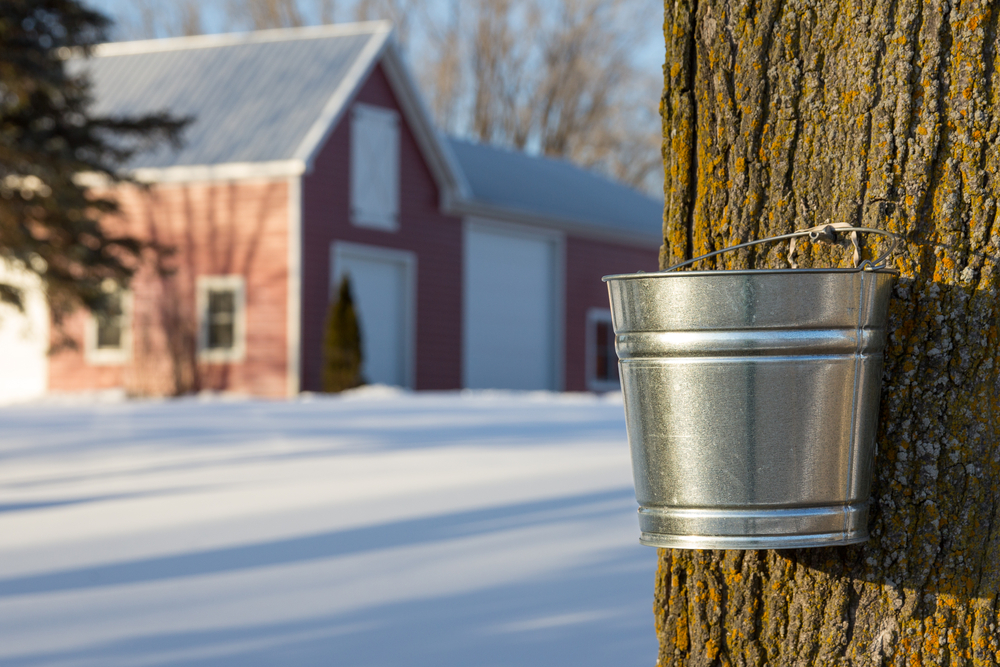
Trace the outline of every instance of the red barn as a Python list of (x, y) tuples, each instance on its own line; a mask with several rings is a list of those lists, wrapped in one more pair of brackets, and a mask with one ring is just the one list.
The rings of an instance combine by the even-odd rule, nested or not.
[(605, 391), (617, 385), (606, 292), (601, 275), (657, 268), (662, 203), (569, 164), (447, 138), (436, 130), (385, 23), (358, 24), (104, 45), (94, 58), (74, 64), (91, 72), (98, 114), (135, 114), (165, 109), (194, 119), (180, 151), (163, 148), (127, 166), (150, 188), (120, 187), (122, 214), (108, 224), (154, 242), (166, 252), (150, 251), (118, 308), (103, 314), (78, 313), (68, 325), (80, 348), (53, 353), (48, 361), (48, 390), (61, 392), (114, 387), (151, 394), (207, 389), (277, 397), (321, 389), (322, 339), (328, 305), (342, 274), (350, 274), (362, 329), (367, 380), (419, 389), (495, 388)]

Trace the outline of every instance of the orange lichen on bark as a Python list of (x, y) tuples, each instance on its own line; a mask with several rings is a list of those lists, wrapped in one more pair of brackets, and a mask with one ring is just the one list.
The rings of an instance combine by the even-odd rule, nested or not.
[[(782, 552), (663, 552), (671, 564), (670, 586), (658, 586), (660, 664), (987, 665), (1000, 665), (1000, 447), (1000, 271), (1000, 224), (996, 221), (1000, 199), (1000, 120), (1000, 57), (996, 32), (1000, 5), (983, 0), (942, 3), (765, 2), (669, 1), (666, 14), (667, 62), (664, 97), (665, 196), (663, 265), (739, 242), (835, 221), (879, 227), (904, 235), (905, 245), (891, 262), (900, 273), (890, 311), (869, 542), (862, 546)], [(787, 253), (776, 248), (729, 253), (695, 268), (786, 267)], [(801, 245), (797, 260), (801, 267), (845, 265), (849, 252)]]

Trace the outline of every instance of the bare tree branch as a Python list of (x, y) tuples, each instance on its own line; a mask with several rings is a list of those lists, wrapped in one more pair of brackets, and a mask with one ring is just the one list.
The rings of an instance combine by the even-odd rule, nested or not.
[(152, 39), (166, 37), (201, 34), (205, 32), (204, 13), (207, 7), (206, 2), (197, 0), (178, 0), (174, 2), (166, 3), (161, 0), (132, 0), (131, 5), (132, 11), (116, 18), (118, 34), (122, 37), (132, 39)]
[(372, 20), (389, 20), (394, 24), (397, 42), (404, 50), (408, 50), (413, 24), (413, 19), (417, 12), (417, 8), (425, 0), (356, 0), (354, 10), (354, 18), (359, 21)]
[(428, 98), (432, 113), (442, 128), (453, 133), (459, 122), (464, 88), (468, 79), (463, 63), (467, 56), (463, 37), (463, 17), (461, 0), (451, 0), (444, 18), (433, 17), (428, 10), (426, 2), (421, 4), (421, 22), (425, 29), (428, 46), (417, 59), (417, 75), (423, 89), (432, 93)]
[(315, 4), (316, 14), (320, 24), (331, 24), (335, 22), (336, 12), (336, 5), (335, 0), (315, 0)]
[(202, 14), (203, 8), (203, 4), (198, 0), (185, 0), (177, 2), (177, 10), (179, 13), (181, 34), (187, 36), (202, 34), (204, 33), (204, 23)]
[(227, 11), (234, 24), (247, 27), (254, 30), (295, 27), (302, 27), (305, 23), (296, 0), (227, 0)]

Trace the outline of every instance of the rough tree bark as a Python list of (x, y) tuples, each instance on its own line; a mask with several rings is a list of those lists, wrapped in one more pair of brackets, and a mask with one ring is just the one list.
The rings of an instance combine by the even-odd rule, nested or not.
[[(904, 235), (905, 243), (893, 261), (901, 274), (894, 291), (882, 394), (869, 543), (860, 546), (788, 551), (661, 551), (655, 604), (662, 665), (1000, 665), (1000, 443), (998, 303), (1000, 77), (997, 37), (1000, 3), (981, 0), (666, 0), (664, 29), (667, 55), (662, 103), (666, 196), (662, 265), (738, 242), (834, 221), (886, 228)], [(723, 255), (699, 268), (787, 267), (787, 245)], [(848, 252), (799, 247), (799, 266), (836, 266)]]

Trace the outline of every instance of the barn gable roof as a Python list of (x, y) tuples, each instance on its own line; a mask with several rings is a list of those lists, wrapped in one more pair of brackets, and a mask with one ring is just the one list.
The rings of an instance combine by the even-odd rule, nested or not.
[(92, 80), (95, 115), (135, 115), (160, 111), (195, 118), (184, 134), (185, 145), (178, 150), (167, 147), (138, 155), (125, 167), (141, 180), (161, 182), (295, 175), (310, 170), (315, 156), (377, 63), (382, 65), (442, 193), (443, 208), (453, 213), (513, 219), (648, 245), (660, 244), (660, 202), (570, 164), (441, 137), (393, 40), (391, 23), (377, 21), (315, 27), (103, 44), (90, 59), (71, 61), (71, 67), (85, 69)]
[(391, 38), (392, 26), (386, 21), (105, 44), (97, 48), (93, 58), (73, 61), (72, 67), (86, 70), (92, 80), (95, 101), (92, 111), (98, 115), (129, 115), (165, 111), (195, 119), (185, 132), (184, 145), (179, 151), (166, 146), (137, 156), (124, 167), (144, 180), (159, 181), (289, 175), (306, 172), (320, 147), (376, 64), (381, 61), (401, 98), (401, 103), (442, 186), (454, 187), (454, 176), (446, 154), (442, 156), (434, 128)]
[(366, 66), (379, 51), (390, 31), (381, 24), (359, 24), (346, 31), (269, 31), (257, 34), (208, 36), (103, 45), (87, 64), (97, 93), (94, 114), (140, 114), (161, 109), (196, 119), (185, 134), (185, 146), (176, 152), (167, 147), (136, 156), (129, 168), (161, 168), (185, 165), (269, 162), (302, 158), (314, 141), (312, 129), (330, 101), (332, 91), (349, 87), (368, 71)]

